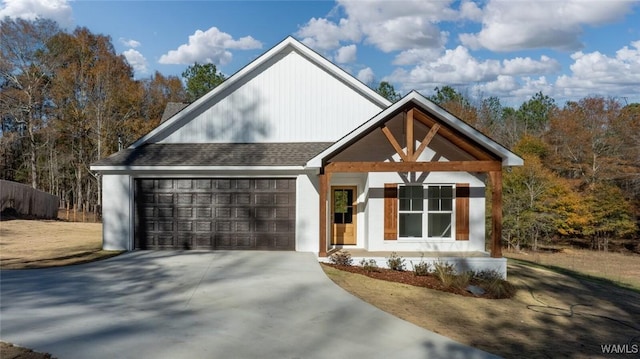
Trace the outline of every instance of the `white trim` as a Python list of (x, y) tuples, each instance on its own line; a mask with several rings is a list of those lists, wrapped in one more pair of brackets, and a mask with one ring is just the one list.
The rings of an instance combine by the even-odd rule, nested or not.
[(338, 150), (360, 135), (377, 125), (380, 121), (394, 113), (407, 104), (412, 101), (426, 109), (444, 123), (453, 127), (476, 141), (490, 152), (502, 158), (502, 162), (503, 166), (522, 166), (524, 162), (523, 159), (494, 141), (463, 121), (457, 118), (441, 108), (417, 92), (413, 91), (375, 116), (356, 129), (339, 140), (331, 146), (307, 162), (307, 167), (311, 167), (318, 168), (322, 166), (322, 160), (329, 155)]
[(208, 93), (189, 105), (172, 117), (132, 144), (129, 148), (131, 149), (136, 148), (152, 140), (166, 131), (170, 131), (183, 120), (188, 119), (190, 114), (206, 104), (216, 97), (222, 94), (255, 70), (279, 54), (286, 52), (288, 47), (297, 52), (341, 81), (352, 87), (365, 97), (382, 108), (388, 107), (391, 102), (339, 67), (306, 46), (294, 38), (290, 36), (241, 69)]

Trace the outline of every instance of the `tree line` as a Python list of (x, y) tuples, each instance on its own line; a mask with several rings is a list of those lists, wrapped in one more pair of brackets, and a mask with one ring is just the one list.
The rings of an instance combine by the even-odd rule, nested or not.
[[(537, 249), (542, 241), (566, 238), (579, 238), (587, 241), (593, 249), (607, 250), (612, 239), (633, 238), (638, 239), (638, 220), (640, 216), (640, 103), (622, 104), (619, 99), (591, 96), (557, 105), (554, 99), (540, 92), (516, 108), (503, 106), (497, 97), (490, 97), (474, 103), (460, 92), (449, 86), (436, 89), (430, 99), (522, 157), (525, 165), (505, 170), (503, 176), (503, 239), (508, 246), (517, 249), (525, 247)], [(640, 244), (636, 243), (635, 250), (640, 250)]]
[[(192, 102), (226, 79), (212, 64), (189, 66), (182, 74), (182, 78), (155, 73), (147, 78), (135, 80), (132, 68), (123, 56), (116, 53), (110, 37), (93, 33), (83, 26), (70, 32), (62, 31), (55, 22), (46, 19), (28, 20), (4, 18), (0, 26), (0, 178), (29, 184), (33, 187), (56, 195), (74, 208), (100, 206), (100, 180), (89, 168), (90, 164), (126, 146), (158, 125), (167, 102)], [(516, 248), (526, 246), (537, 247), (540, 240), (564, 237), (588, 238), (594, 248), (606, 248), (610, 239), (623, 237), (638, 238), (637, 218), (640, 210), (640, 104), (623, 104), (617, 99), (593, 96), (559, 105), (549, 96), (539, 93), (517, 107), (503, 106), (497, 96), (474, 100), (449, 86), (434, 89), (429, 99), (523, 157), (526, 164), (504, 172), (504, 238), (507, 244)], [(375, 90), (392, 101), (401, 98), (390, 83), (381, 82)]]
[(89, 168), (90, 164), (115, 152), (145, 134), (158, 125), (167, 103), (193, 101), (225, 78), (217, 72), (215, 66), (194, 64), (185, 70), (186, 87), (178, 76), (165, 76), (158, 72), (143, 80), (135, 80), (132, 68), (123, 56), (116, 53), (110, 37), (93, 33), (86, 28), (80, 27), (71, 32), (62, 31), (53, 20), (41, 19), (32, 21), (4, 18), (0, 25), (0, 178), (29, 184), (33, 187), (56, 195), (73, 208), (93, 208), (100, 205), (100, 180)]

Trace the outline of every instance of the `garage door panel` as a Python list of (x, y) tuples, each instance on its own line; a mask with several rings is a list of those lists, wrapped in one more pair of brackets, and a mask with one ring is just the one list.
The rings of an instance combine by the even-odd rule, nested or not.
[(195, 230), (196, 232), (209, 233), (212, 231), (213, 227), (211, 222), (203, 222), (197, 221), (199, 222), (196, 222)]
[(216, 218), (225, 219), (230, 219), (232, 210), (231, 208), (215, 208)]
[(225, 193), (217, 193), (215, 196), (216, 200), (215, 201), (216, 204), (221, 205), (230, 205), (231, 203), (231, 194)]
[(213, 212), (211, 208), (196, 208), (196, 218), (212, 218), (212, 214)]
[(173, 189), (174, 187), (174, 181), (170, 179), (163, 179), (159, 180), (155, 180), (157, 181), (156, 184), (155, 183), (157, 189)]
[(156, 211), (156, 216), (162, 218), (166, 218), (173, 217), (174, 215), (174, 213), (173, 208), (169, 207), (170, 208), (163, 207), (165, 208), (157, 207), (155, 213)]
[(136, 179), (136, 224), (135, 247), (149, 249), (264, 249), (291, 250), (295, 249), (295, 179), (183, 179)]
[(212, 197), (214, 197), (210, 194), (197, 194), (196, 197), (196, 201), (195, 203), (199, 205), (208, 205), (212, 203), (213, 203)]
[(208, 179), (198, 179), (196, 180), (195, 181), (195, 185), (196, 189), (202, 189), (209, 190), (213, 188), (212, 182), (214, 182), (212, 180)]

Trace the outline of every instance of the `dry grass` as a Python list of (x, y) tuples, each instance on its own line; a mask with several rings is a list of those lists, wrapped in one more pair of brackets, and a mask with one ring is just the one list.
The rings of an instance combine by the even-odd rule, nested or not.
[(504, 252), (505, 257), (530, 262), (551, 268), (574, 272), (593, 277), (612, 281), (640, 291), (640, 256), (633, 254), (627, 254), (574, 249), (562, 249), (555, 252)]
[(119, 254), (120, 252), (102, 250), (102, 225), (98, 223), (73, 223), (58, 221), (32, 220), (23, 220), (18, 219), (12, 220), (0, 221), (0, 268), (7, 269), (39, 268), (83, 263), (113, 256)]
[(347, 291), (369, 303), (400, 318), (468, 345), (508, 358), (549, 358), (553, 357), (584, 358), (602, 357), (601, 344), (623, 344), (635, 339), (640, 331), (640, 326), (634, 318), (640, 318), (640, 294), (605, 283), (598, 283), (520, 264), (510, 264), (509, 269), (509, 280), (518, 290), (515, 296), (509, 299), (493, 300), (461, 296), (436, 290), (379, 280), (325, 266), (323, 268), (329, 277)]

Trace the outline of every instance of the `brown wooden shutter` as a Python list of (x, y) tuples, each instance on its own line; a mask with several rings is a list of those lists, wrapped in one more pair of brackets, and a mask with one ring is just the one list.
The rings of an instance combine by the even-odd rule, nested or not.
[(398, 209), (397, 205), (398, 199), (397, 193), (398, 193), (396, 184), (385, 184), (384, 193), (384, 240), (397, 240), (397, 223)]
[(470, 189), (468, 183), (460, 183), (456, 185), (456, 236), (455, 240), (469, 240), (469, 205)]

